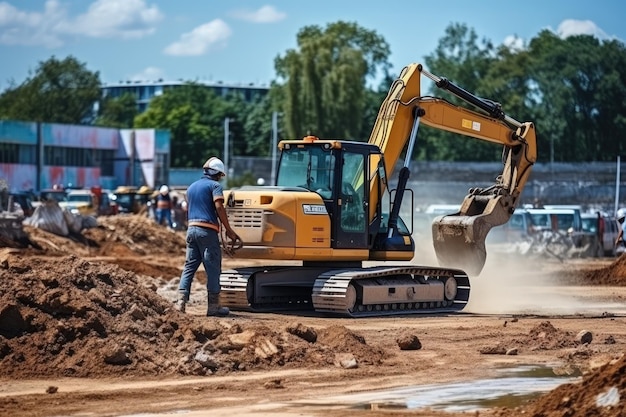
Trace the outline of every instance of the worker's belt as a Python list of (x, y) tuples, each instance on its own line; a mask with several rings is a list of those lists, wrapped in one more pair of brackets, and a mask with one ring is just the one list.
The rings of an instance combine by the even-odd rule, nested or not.
[(160, 209), (169, 209), (170, 207), (170, 203), (166, 202), (157, 202), (157, 208)]
[(219, 226), (211, 223), (205, 222), (200, 222), (194, 221), (188, 223), (188, 226), (194, 226), (212, 230), (219, 232)]

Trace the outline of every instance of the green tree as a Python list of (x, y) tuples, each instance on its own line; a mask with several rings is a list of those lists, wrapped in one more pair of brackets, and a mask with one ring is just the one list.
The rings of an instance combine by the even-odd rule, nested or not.
[[(244, 131), (245, 154), (252, 156), (267, 156), (272, 154), (272, 147), (273, 143), (272, 139), (272, 115), (275, 110), (271, 95), (267, 95), (257, 102), (252, 103), (249, 107), (250, 110), (245, 114)], [(279, 116), (278, 120), (280, 124), (281, 119)], [(281, 131), (279, 124), (279, 132)]]
[(540, 155), (548, 155), (555, 161), (614, 160), (615, 156), (624, 152), (625, 143), (626, 85), (626, 75), (623, 69), (626, 62), (626, 50), (623, 43), (615, 41), (603, 42), (592, 36), (582, 35), (561, 39), (546, 29), (530, 42), (529, 52), (533, 58), (533, 64), (531, 68), (536, 89), (535, 93), (538, 116), (538, 124), (544, 140), (539, 144)]
[(362, 117), (363, 121), (362, 122), (361, 132), (358, 136), (359, 139), (367, 140), (372, 132), (380, 107), (388, 92), (395, 78), (388, 73), (381, 81), (376, 89), (368, 89), (365, 93), (365, 102)]
[(83, 124), (92, 122), (94, 104), (101, 98), (99, 72), (92, 72), (87, 69), (85, 64), (70, 56), (62, 60), (52, 57), (44, 62), (40, 62), (35, 72), (19, 85), (12, 85), (0, 95), (0, 117), (6, 119), (75, 124)]
[(288, 50), (283, 57), (279, 56), (275, 59), (275, 68), (281, 83), (283, 101), (282, 111), (287, 136), (297, 138), (310, 134), (325, 138), (360, 139), (363, 129), (363, 117), (367, 102), (366, 78), (375, 76), (379, 71), (386, 75), (389, 67), (388, 58), (390, 50), (386, 41), (374, 31), (366, 30), (355, 23), (339, 22), (329, 24), (323, 29), (316, 25), (306, 26), (297, 33), (298, 48)]
[[(255, 136), (263, 130), (261, 116), (266, 113), (263, 100), (258, 103), (248, 103), (242, 94), (234, 93), (224, 97), (218, 97), (214, 92), (202, 85), (191, 82), (183, 86), (168, 90), (161, 96), (154, 98), (146, 111), (135, 118), (135, 127), (168, 129), (171, 134), (171, 166), (176, 167), (199, 167), (211, 156), (217, 156), (225, 160), (224, 149), (226, 123), (228, 119), (229, 143), (229, 156), (267, 155), (268, 136), (263, 138)], [(269, 126), (271, 116), (267, 116), (265, 123)]]
[(99, 113), (94, 123), (94, 125), (106, 127), (125, 128), (129, 128), (133, 127), (134, 119), (138, 113), (135, 96), (131, 94), (126, 94), (115, 98), (106, 97), (101, 101)]
[[(473, 94), (480, 96), (482, 80), (486, 77), (495, 60), (495, 49), (491, 42), (485, 39), (479, 40), (478, 36), (474, 30), (469, 28), (464, 24), (453, 23), (447, 27), (434, 52), (425, 57), (426, 69), (432, 73), (445, 78)], [(490, 143), (485, 143), (440, 130), (420, 128), (420, 144), (417, 154), (418, 159), (429, 160), (452, 160), (461, 161), (465, 160), (488, 161), (493, 161), (501, 155), (501, 149)], [(451, 94), (438, 88), (433, 83), (430, 90), (433, 95), (444, 98), (453, 103), (473, 110), (477, 110)], [(425, 92), (429, 89), (424, 85), (421, 90)]]
[(211, 113), (219, 104), (219, 99), (213, 92), (202, 86), (191, 83), (178, 88), (166, 90), (163, 95), (154, 98), (146, 111), (136, 117), (133, 125), (138, 128), (155, 128), (168, 129), (171, 134), (171, 166), (181, 168), (196, 168), (202, 166), (206, 159), (213, 155), (221, 156), (222, 151), (223, 137), (222, 128), (215, 121)]

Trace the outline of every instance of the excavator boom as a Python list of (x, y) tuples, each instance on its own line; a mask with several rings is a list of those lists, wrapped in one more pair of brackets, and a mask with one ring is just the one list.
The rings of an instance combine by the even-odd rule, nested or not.
[[(442, 266), (461, 269), (471, 274), (479, 274), (486, 260), (485, 240), (490, 228), (507, 222), (513, 212), (536, 159), (536, 142), (535, 129), (532, 122), (521, 123), (504, 113), (499, 104), (476, 96), (457, 86), (448, 80), (429, 73), (419, 64), (411, 64), (403, 69), (399, 77), (392, 85), (381, 107), (374, 127), (369, 142), (379, 147), (384, 155), (389, 176), (408, 141), (411, 150), (414, 135), (420, 122), (438, 129), (501, 145), (503, 146), (503, 170), (492, 186), (485, 188), (472, 188), (464, 199), (457, 213), (438, 217), (433, 221), (433, 242), (438, 261)], [(421, 94), (421, 75), (433, 80), (436, 86), (449, 92), (465, 102), (478, 108), (480, 112), (457, 106), (444, 99)], [(406, 152), (405, 168), (410, 160), (410, 151)], [(370, 207), (370, 219), (376, 215)]]

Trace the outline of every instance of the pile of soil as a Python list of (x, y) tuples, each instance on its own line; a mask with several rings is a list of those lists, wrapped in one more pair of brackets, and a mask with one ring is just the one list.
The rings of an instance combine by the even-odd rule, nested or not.
[(622, 416), (626, 415), (626, 371), (626, 355), (601, 367), (594, 372), (584, 376), (582, 382), (573, 384), (564, 384), (539, 398), (524, 410), (524, 415), (535, 417), (589, 416)]
[(521, 351), (528, 351), (553, 350), (565, 348), (575, 348), (581, 345), (576, 339), (576, 335), (571, 332), (564, 331), (556, 328), (548, 321), (544, 321), (532, 328), (527, 335), (523, 335), (519, 337), (503, 338), (494, 346), (486, 346), (479, 348), (479, 352), (483, 354), (506, 354), (513, 349), (517, 352)]
[(584, 271), (582, 275), (582, 280), (585, 284), (592, 285), (603, 285), (622, 286), (626, 286), (626, 256), (621, 256), (614, 262), (606, 267), (591, 271)]
[(336, 363), (335, 354), (350, 353), (359, 364), (378, 364), (387, 353), (378, 349), (370, 348), (362, 337), (341, 326), (319, 330), (316, 341), (307, 341), (287, 329), (298, 327), (298, 323), (286, 323), (285, 328), (278, 331), (253, 322), (231, 319), (211, 319), (179, 313), (172, 308), (172, 304), (142, 284), (135, 274), (108, 263), (90, 262), (72, 255), (56, 259), (15, 254), (2, 255), (0, 266), (0, 377), (20, 378), (70, 376), (83, 377), (119, 376), (196, 375), (278, 367), (319, 368)]
[(85, 257), (100, 256), (123, 257), (167, 254), (184, 255), (185, 247), (185, 232), (175, 232), (160, 226), (144, 215), (98, 216), (98, 227), (83, 229), (80, 234), (72, 234), (68, 236), (60, 236), (35, 227), (24, 225), (24, 229), (32, 244), (30, 249), (42, 251), (50, 255), (55, 254), (72, 254)]

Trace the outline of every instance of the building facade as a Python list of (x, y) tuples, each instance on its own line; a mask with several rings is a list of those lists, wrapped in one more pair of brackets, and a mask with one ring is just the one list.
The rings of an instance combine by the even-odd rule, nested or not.
[(151, 129), (117, 129), (86, 126), (13, 121), (0, 121), (0, 177), (8, 183), (11, 191), (20, 191), (29, 190), (38, 191), (58, 185), (65, 187), (91, 187), (114, 188), (120, 185), (148, 186), (155, 187), (169, 181), (170, 135), (168, 131)]
[[(125, 94), (130, 94), (134, 96), (136, 100), (138, 111), (142, 112), (146, 110), (150, 102), (154, 97), (162, 95), (165, 91), (190, 84), (189, 82), (181, 81), (164, 81), (160, 79), (156, 81), (128, 81), (115, 84), (106, 84), (101, 88), (103, 97), (117, 98)], [(242, 94), (245, 100), (249, 102), (266, 95), (270, 91), (268, 87), (251, 83), (246, 85), (232, 84), (225, 84), (221, 82), (211, 82), (199, 81), (194, 83), (203, 86), (211, 90), (219, 97), (225, 97), (232, 93), (238, 93)]]

